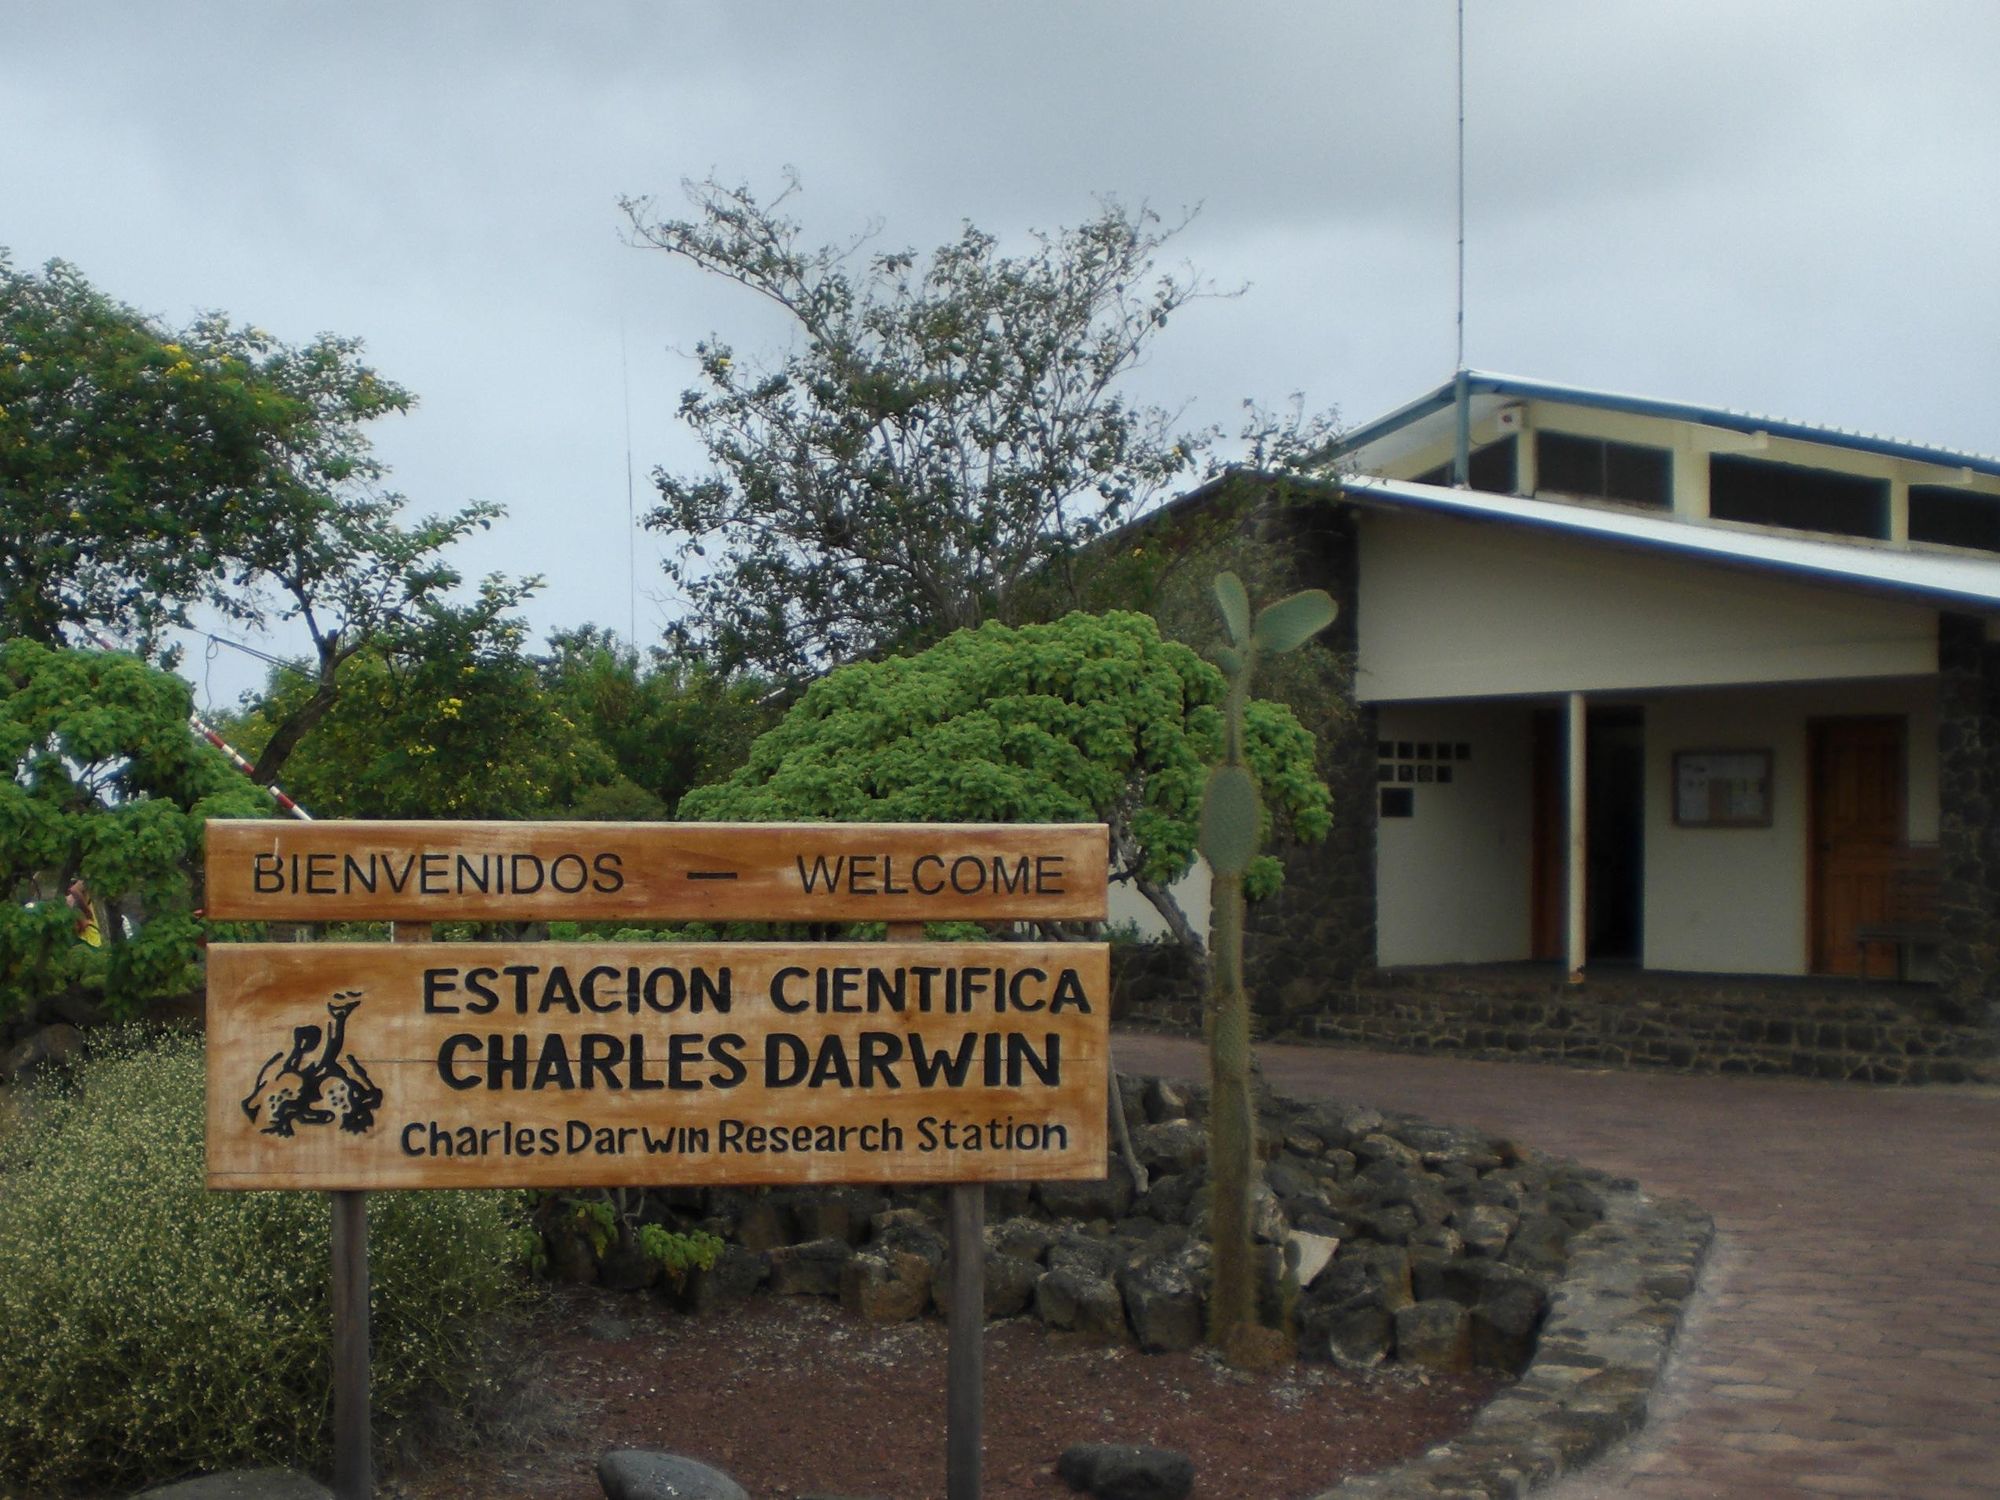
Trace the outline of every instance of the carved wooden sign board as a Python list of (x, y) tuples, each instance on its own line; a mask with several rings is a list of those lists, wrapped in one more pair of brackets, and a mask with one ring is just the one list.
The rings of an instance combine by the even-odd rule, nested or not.
[[(989, 1181), (1102, 1177), (1106, 1167), (1109, 978), (1103, 943), (479, 943), (217, 943), (208, 951), (208, 1185), (215, 1188), (332, 1188)], [(1104, 916), (1108, 841), (1102, 825), (696, 825), (215, 822), (207, 835), (207, 913), (223, 920), (677, 919), (802, 921), (1095, 919)]]
[(1027, 825), (317, 822), (216, 820), (207, 827), (206, 898), (208, 915), (223, 919), (301, 921), (382, 920), (765, 920), (803, 922), (1088, 919), (1104, 916), (1109, 834), (1102, 825)]

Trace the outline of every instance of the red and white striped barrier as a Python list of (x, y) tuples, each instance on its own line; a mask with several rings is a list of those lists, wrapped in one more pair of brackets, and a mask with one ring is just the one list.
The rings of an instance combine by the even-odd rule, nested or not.
[[(190, 726), (195, 732), (223, 753), (245, 776), (254, 780), (254, 766), (198, 715), (190, 714)], [(312, 816), (278, 786), (272, 784), (263, 786), (280, 808), (302, 821), (313, 821)], [(95, 631), (86, 632), (100, 649), (114, 651), (119, 649), (113, 642)]]

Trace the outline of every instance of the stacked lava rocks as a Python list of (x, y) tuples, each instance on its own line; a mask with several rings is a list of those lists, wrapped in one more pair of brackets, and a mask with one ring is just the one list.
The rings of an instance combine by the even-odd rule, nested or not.
[[(1301, 1357), (1365, 1369), (1388, 1360), (1436, 1370), (1490, 1369), (1513, 1375), (1526, 1366), (1573, 1236), (1603, 1219), (1606, 1178), (1471, 1130), (1351, 1105), (1263, 1097), (1258, 1105), (1262, 1182), (1254, 1208), (1266, 1319), (1296, 1330)], [(1203, 1338), (1209, 1263), (1206, 1089), (1164, 1080), (1120, 1077), (1118, 1090), (1144, 1187), (1116, 1153), (1106, 1180), (989, 1187), (985, 1298), (988, 1318), (1033, 1316), (1060, 1333), (1160, 1350), (1186, 1349)], [(647, 1193), (639, 1217), (674, 1230), (705, 1229), (727, 1242), (717, 1263), (669, 1289), (690, 1310), (713, 1310), (758, 1292), (836, 1297), (863, 1317), (891, 1323), (941, 1308), (946, 1286), (945, 1193), (837, 1187), (814, 1189), (668, 1189)], [(642, 1257), (551, 1242), (549, 1260), (570, 1278), (635, 1288), (659, 1282)]]

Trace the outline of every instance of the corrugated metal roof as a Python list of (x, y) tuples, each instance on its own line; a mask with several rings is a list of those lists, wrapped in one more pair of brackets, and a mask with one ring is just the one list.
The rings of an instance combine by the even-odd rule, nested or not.
[(1367, 504), (1543, 528), (1572, 535), (1845, 585), (1919, 597), (1979, 613), (2000, 613), (2000, 560), (1902, 550), (1894, 547), (1809, 538), (1732, 525), (1354, 475), (1339, 482), (1346, 497)]
[[(1466, 372), (1471, 396), (1519, 400), (1541, 400), (1686, 422), (1749, 434), (1761, 433), (1850, 450), (1910, 460), (2000, 477), (2000, 457), (1949, 450), (1906, 440), (1727, 409), (1589, 389), (1488, 372)], [(1433, 391), (1340, 437), (1324, 454), (1330, 462), (1356, 454), (1399, 431), (1453, 406), (1455, 382), (1448, 382)]]

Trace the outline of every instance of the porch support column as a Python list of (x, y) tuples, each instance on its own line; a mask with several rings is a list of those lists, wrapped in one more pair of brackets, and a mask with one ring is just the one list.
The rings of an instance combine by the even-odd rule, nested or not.
[(1584, 693), (1572, 692), (1567, 698), (1567, 839), (1566, 872), (1567, 915), (1565, 947), (1569, 985), (1581, 985), (1584, 979), (1586, 932), (1586, 701)]

